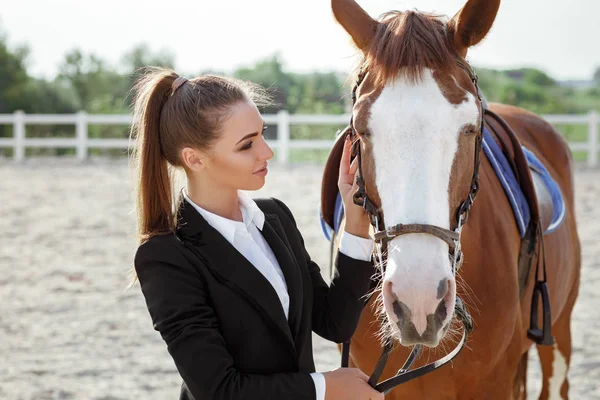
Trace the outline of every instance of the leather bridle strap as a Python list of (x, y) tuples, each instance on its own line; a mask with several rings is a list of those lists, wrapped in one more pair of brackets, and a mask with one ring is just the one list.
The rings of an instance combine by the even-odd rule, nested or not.
[[(404, 364), (398, 371), (396, 375), (380, 383), (377, 383), (383, 372), (394, 345), (389, 341), (385, 343), (380, 357), (377, 362), (368, 382), (370, 386), (377, 390), (386, 394), (399, 385), (422, 376), (446, 364), (459, 354), (463, 347), (469, 334), (473, 329), (472, 319), (466, 311), (461, 300), (458, 297), (455, 306), (455, 313), (463, 324), (463, 334), (461, 340), (453, 350), (441, 359), (418, 368), (410, 370), (422, 351), (422, 345), (415, 345)], [(349, 345), (343, 348), (347, 358), (349, 354)], [(346, 357), (346, 364), (344, 364), (344, 358), (342, 358), (342, 367), (348, 366)]]
[(446, 242), (450, 249), (452, 255), (454, 252), (456, 241), (460, 239), (460, 236), (458, 232), (431, 225), (421, 224), (398, 224), (374, 234), (374, 240), (381, 241), (385, 239), (390, 240), (396, 237), (407, 234), (417, 233), (430, 234)]
[[(385, 394), (387, 394), (397, 386), (422, 376), (443, 366), (449, 362), (460, 353), (466, 342), (467, 336), (467, 330), (463, 328), (463, 334), (461, 340), (452, 352), (449, 353), (441, 359), (410, 371), (406, 371), (411, 367), (400, 369), (397, 375), (382, 382), (374, 386), (374, 389)], [(413, 353), (411, 352), (410, 360)]]

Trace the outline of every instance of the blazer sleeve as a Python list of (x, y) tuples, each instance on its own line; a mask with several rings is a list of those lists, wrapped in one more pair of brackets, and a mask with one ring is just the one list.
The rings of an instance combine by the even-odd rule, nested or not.
[(272, 198), (280, 206), (291, 221), (302, 246), (302, 251), (312, 280), (313, 290), (312, 328), (315, 333), (328, 340), (338, 343), (342, 343), (350, 340), (356, 328), (362, 310), (365, 304), (365, 297), (370, 287), (375, 270), (373, 261), (365, 261), (352, 258), (338, 251), (336, 256), (335, 265), (338, 272), (329, 286), (322, 277), (319, 266), (313, 261), (306, 250), (302, 236), (298, 229), (294, 218), (288, 207), (278, 199)]
[(135, 256), (135, 267), (141, 287), (154, 327), (162, 336), (180, 374), (194, 397), (199, 400), (203, 399), (228, 400), (285, 398), (303, 400), (314, 400), (316, 395), (313, 380), (308, 373), (249, 374), (237, 371), (232, 358), (219, 331), (219, 323), (212, 308), (205, 281), (202, 276), (180, 250), (176, 238), (167, 236), (153, 238), (139, 247)]

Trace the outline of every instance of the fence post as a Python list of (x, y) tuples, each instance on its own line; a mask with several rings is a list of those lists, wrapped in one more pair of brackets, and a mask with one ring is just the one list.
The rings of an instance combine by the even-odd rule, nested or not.
[(87, 159), (88, 155), (88, 134), (87, 113), (84, 111), (79, 111), (76, 116), (76, 138), (77, 142), (76, 151), (76, 157), (78, 161), (83, 161)]
[(277, 149), (278, 153), (278, 160), (283, 164), (287, 164), (289, 157), (290, 126), (290, 116), (288, 110), (280, 110), (277, 115), (278, 133), (278, 145)]
[(14, 144), (13, 157), (16, 162), (20, 162), (24, 161), (25, 157), (25, 113), (21, 110), (17, 110), (14, 112), (13, 129), (13, 134)]
[(600, 121), (599, 115), (597, 111), (591, 111), (589, 114), (588, 137), (588, 166), (593, 167), (597, 166), (598, 162), (598, 125)]

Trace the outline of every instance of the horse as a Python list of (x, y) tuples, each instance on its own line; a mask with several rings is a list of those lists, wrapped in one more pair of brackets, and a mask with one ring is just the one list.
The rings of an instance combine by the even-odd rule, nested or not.
[[(476, 75), (466, 61), (468, 49), (484, 40), (496, 17), (501, 0), (469, 0), (452, 18), (414, 11), (392, 11), (375, 20), (353, 0), (331, 0), (333, 15), (363, 56), (354, 92), (351, 124), (332, 149), (323, 174), (321, 205), (322, 213), (329, 226), (333, 226), (337, 173), (344, 135), (352, 136), (354, 153), (359, 153), (359, 191), (354, 198), (369, 211), (375, 237), (381, 275), (362, 313), (350, 346), (349, 363), (367, 373), (376, 368), (381, 348), (387, 343), (396, 343), (381, 376), (388, 378), (395, 374), (415, 347), (422, 349), (414, 367), (420, 367), (443, 356), (457, 342), (461, 328), (455, 309), (459, 297), (471, 314), (474, 327), (463, 350), (449, 364), (399, 386), (389, 393), (387, 399), (525, 399), (528, 351), (536, 345), (544, 374), (540, 399), (568, 399), (568, 373), (571, 356), (571, 313), (577, 298), (580, 278), (581, 254), (574, 209), (573, 157), (566, 142), (551, 125), (533, 113), (510, 105), (486, 102), (479, 92)], [(490, 153), (483, 155), (482, 145), (487, 152), (492, 144), (503, 151), (509, 173), (513, 175), (528, 209), (528, 222), (513, 208), (516, 196), (508, 192), (496, 170), (498, 162)], [(561, 222), (549, 229), (558, 206), (550, 200), (549, 186), (542, 183), (540, 167), (562, 195)], [(543, 304), (543, 318), (538, 318), (540, 297)], [(537, 160), (537, 170), (529, 160)], [(333, 241), (332, 255), (338, 245)]]

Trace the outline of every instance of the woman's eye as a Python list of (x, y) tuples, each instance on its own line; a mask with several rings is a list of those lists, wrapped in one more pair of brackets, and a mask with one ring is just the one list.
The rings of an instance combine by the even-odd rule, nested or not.
[[(252, 146), (253, 141), (250, 141), (244, 145), (240, 150), (249, 150)], [(264, 125), (262, 130), (261, 135), (264, 136), (264, 132), (267, 130), (268, 126)]]
[(252, 141), (249, 142), (242, 147), (241, 150), (247, 150), (251, 148), (252, 146)]

